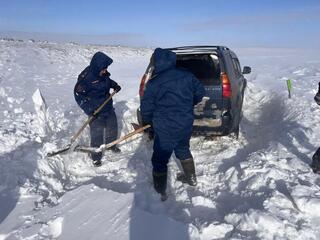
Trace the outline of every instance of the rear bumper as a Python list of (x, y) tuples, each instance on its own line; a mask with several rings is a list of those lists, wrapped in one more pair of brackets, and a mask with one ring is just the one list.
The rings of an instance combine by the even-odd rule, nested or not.
[(215, 127), (217, 128), (209, 127), (205, 127), (193, 126), (193, 131), (192, 135), (195, 136), (221, 136), (229, 134), (227, 132), (226, 134), (225, 128), (221, 126), (222, 127)]
[[(223, 111), (220, 119), (207, 118), (203, 118), (195, 119), (193, 125), (193, 134), (198, 135), (228, 135), (232, 130), (232, 117), (230, 113), (230, 111)], [(142, 120), (140, 110), (138, 107), (137, 112), (137, 118), (138, 122), (141, 126)]]
[(193, 127), (193, 133), (197, 135), (228, 135), (232, 130), (232, 117), (229, 111), (223, 111), (223, 112), (220, 119), (209, 119), (203, 118), (199, 119), (195, 119)]
[(222, 120), (222, 119), (205, 118), (200, 118), (202, 119), (195, 119), (193, 125), (195, 127), (215, 127), (213, 128), (221, 127), (223, 125)]

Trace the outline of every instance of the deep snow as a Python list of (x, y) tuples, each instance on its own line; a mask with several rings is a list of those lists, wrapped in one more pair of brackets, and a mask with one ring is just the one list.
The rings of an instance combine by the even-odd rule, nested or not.
[[(150, 156), (152, 152), (152, 144), (144, 137), (138, 137), (120, 146), (123, 153), (115, 155), (107, 151), (101, 168), (94, 168), (86, 154), (76, 153), (47, 158), (46, 153), (63, 146), (67, 143), (86, 118), (73, 100), (73, 88), (78, 74), (89, 62), (94, 52), (103, 51), (115, 59), (110, 68), (111, 77), (122, 85), (122, 90), (114, 99), (121, 136), (133, 130), (129, 124), (136, 121), (135, 111), (139, 104), (137, 95), (139, 83), (152, 51), (148, 49), (108, 46), (91, 46), (72, 44), (59, 44), (44, 42), (23, 42), (1, 40), (0, 45), (0, 232), (0, 239), (173, 239), (320, 239), (320, 178), (309, 169), (310, 159), (319, 144), (320, 107), (313, 102), (320, 76), (320, 59), (318, 52), (299, 49), (266, 49), (262, 48), (234, 49), (240, 59), (241, 64), (252, 66), (252, 72), (248, 77), (248, 86), (243, 109), (244, 113), (239, 141), (229, 137), (219, 137), (209, 140), (198, 137), (191, 138), (191, 148), (195, 158), (199, 184), (196, 188), (186, 186), (174, 180), (179, 168), (173, 156), (170, 163), (169, 182), (169, 199), (165, 202), (160, 202), (152, 187)], [(293, 96), (289, 100), (285, 82), (289, 77), (293, 82)], [(80, 143), (89, 143), (87, 129), (81, 138)]]

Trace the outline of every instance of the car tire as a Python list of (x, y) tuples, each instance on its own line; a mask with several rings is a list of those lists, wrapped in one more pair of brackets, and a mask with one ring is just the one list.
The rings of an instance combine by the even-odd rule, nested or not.
[(242, 110), (244, 97), (244, 89), (242, 92), (242, 99), (241, 103), (239, 107), (238, 118), (237, 117), (238, 121), (239, 122), (237, 122), (233, 132), (235, 134), (235, 138), (237, 139), (239, 138), (240, 128), (240, 124), (243, 114)]
[(236, 139), (240, 138), (239, 137), (240, 128), (239, 123), (233, 132), (235, 137), (235, 139)]

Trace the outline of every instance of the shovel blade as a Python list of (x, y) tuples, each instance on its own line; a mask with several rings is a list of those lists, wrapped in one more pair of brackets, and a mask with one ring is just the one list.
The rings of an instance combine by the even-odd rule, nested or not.
[(67, 146), (59, 150), (53, 152), (49, 152), (47, 155), (47, 157), (51, 157), (59, 154), (65, 153), (69, 151), (71, 146), (69, 145), (67, 145)]

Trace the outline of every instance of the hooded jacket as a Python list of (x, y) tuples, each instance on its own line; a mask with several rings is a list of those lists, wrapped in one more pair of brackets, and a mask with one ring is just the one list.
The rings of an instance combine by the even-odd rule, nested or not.
[(142, 100), (140, 108), (143, 122), (152, 124), (156, 134), (165, 137), (169, 137), (175, 139), (190, 135), (192, 131), (194, 117), (193, 110), (194, 106), (201, 101), (205, 93), (205, 90), (203, 86), (193, 74), (184, 70), (176, 68), (176, 54), (166, 49), (157, 48), (154, 52), (152, 59), (154, 66), (153, 78), (148, 81)]
[[(107, 74), (107, 76), (99, 76), (101, 70), (106, 68), (112, 64), (113, 60), (105, 54), (101, 52), (97, 52), (93, 56), (89, 66), (84, 69), (80, 74), (77, 82), (74, 89), (74, 96), (77, 103), (80, 107), (87, 115), (91, 115), (110, 95), (110, 88), (115, 88), (118, 84), (110, 78), (110, 73)], [(112, 98), (106, 105), (98, 114), (98, 118), (105, 118), (109, 115), (111, 110), (113, 110), (113, 103)]]

